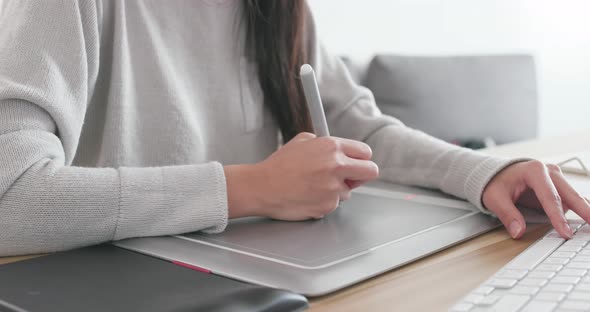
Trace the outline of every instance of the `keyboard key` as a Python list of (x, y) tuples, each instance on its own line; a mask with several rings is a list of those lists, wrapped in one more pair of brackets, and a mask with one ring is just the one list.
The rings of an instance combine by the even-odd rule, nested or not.
[[(583, 226), (579, 224), (574, 225), (576, 226), (572, 225), (569, 226), (573, 229), (571, 230), (575, 232), (573, 233), (578, 233), (580, 229)], [(580, 233), (582, 233), (581, 231)]]
[(590, 302), (588, 301), (575, 301), (565, 300), (559, 307), (560, 309), (569, 310), (577, 310), (582, 311), (589, 310), (590, 308)]
[(590, 269), (590, 262), (579, 262), (573, 261), (567, 264), (567, 268), (578, 269)]
[(544, 271), (550, 271), (555, 272), (561, 270), (563, 267), (563, 265), (555, 264), (539, 264), (535, 269), (535, 270)]
[(450, 311), (455, 312), (467, 312), (472, 309), (474, 305), (470, 303), (459, 303), (452, 307)]
[[(581, 240), (569, 240), (562, 245), (565, 246), (577, 246), (584, 247), (587, 243), (587, 241)], [(575, 238), (575, 235), (574, 236)]]
[(528, 270), (519, 270), (509, 269), (506, 269), (499, 271), (496, 275), (497, 278), (501, 278), (516, 279), (518, 280), (523, 278), (528, 272)]
[(513, 287), (517, 282), (517, 280), (515, 279), (506, 279), (494, 278), (496, 279), (492, 279), (488, 284), (488, 286), (491, 286), (495, 288), (506, 289)]
[(559, 275), (550, 280), (550, 284), (577, 284), (581, 279), (580, 277), (572, 276), (563, 276)]
[(554, 284), (550, 283), (543, 288), (543, 291), (554, 292), (566, 293), (571, 291), (573, 289), (573, 285), (569, 284)]
[(590, 226), (583, 221), (571, 223), (570, 227), (575, 231), (573, 239), (566, 241), (559, 236), (555, 230), (550, 231), (543, 239), (539, 240), (496, 273), (493, 278), (474, 290), (459, 303), (454, 306), (450, 311), (468, 311), (472, 312), (481, 311), (532, 311), (537, 312), (562, 311), (590, 311)]
[[(479, 287), (473, 291), (473, 293), (483, 295), (489, 295), (494, 289), (494, 287), (486, 286), (481, 286)], [(533, 286), (535, 285), (530, 285)]]
[(559, 275), (566, 276), (574, 276), (581, 277), (585, 275), (588, 271), (589, 270), (581, 269), (577, 269), (565, 268), (559, 272)]
[(586, 301), (590, 301), (590, 293), (581, 291), (573, 291), (567, 295), (567, 300), (575, 300)]
[(571, 258), (575, 256), (576, 254), (575, 252), (571, 252), (563, 251), (561, 249), (557, 249), (559, 250), (551, 254), (551, 257), (564, 258)]
[(532, 295), (536, 294), (539, 290), (540, 288), (538, 287), (522, 286), (519, 285), (514, 287), (510, 290), (510, 293), (514, 294), (525, 295)]
[(572, 260), (575, 260), (575, 262), (590, 262), (590, 256), (582, 255), (580, 255), (576, 257)]
[(537, 278), (532, 278), (527, 276), (527, 277), (523, 279), (519, 282), (518, 283), (519, 286), (526, 286), (541, 287), (547, 284), (548, 280), (547, 279)]
[(572, 240), (586, 240), (590, 239), (590, 234), (586, 233), (580, 233), (573, 236)]
[(561, 251), (576, 252), (576, 253), (582, 250), (582, 247), (578, 246), (564, 246), (562, 247), (561, 247), (557, 250)]
[(562, 300), (566, 297), (566, 294), (561, 292), (552, 292), (543, 290), (535, 296), (536, 301), (537, 300), (544, 300), (554, 302), (558, 302)]
[(467, 296), (463, 299), (463, 302), (471, 303), (473, 304), (477, 304), (485, 297), (482, 295), (475, 294), (471, 294)]
[(530, 270), (533, 268), (545, 258), (552, 252), (558, 248), (565, 240), (560, 238), (558, 239), (543, 239), (538, 241), (520, 254), (514, 259), (506, 265), (506, 268), (511, 269), (523, 269)]
[(558, 303), (556, 302), (545, 301), (539, 300), (532, 300), (532, 301), (528, 303), (522, 311), (525, 312), (550, 312), (554, 310), (557, 307)]
[(554, 231), (550, 231), (549, 233), (544, 236), (544, 239), (560, 239), (561, 237), (561, 235)]
[(519, 295), (507, 294), (500, 298), (500, 299), (493, 307), (493, 311), (499, 311), (506, 312), (517, 311), (526, 304), (530, 297), (529, 296)]
[(569, 258), (563, 258), (549, 257), (542, 262), (542, 264), (551, 264), (564, 265), (568, 263), (570, 261)]
[(529, 273), (527, 277), (535, 278), (548, 279), (549, 279), (556, 275), (556, 273), (551, 271), (534, 271), (530, 273)]
[(501, 297), (498, 295), (489, 295), (485, 297), (480, 301), (479, 300), (478, 306), (487, 306), (492, 305), (498, 301)]

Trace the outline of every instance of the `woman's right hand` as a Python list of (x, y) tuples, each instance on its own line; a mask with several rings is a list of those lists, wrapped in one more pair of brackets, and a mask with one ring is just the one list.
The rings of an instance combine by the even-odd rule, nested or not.
[(262, 162), (248, 167), (241, 165), (225, 167), (228, 190), (229, 212), (230, 218), (251, 215), (265, 216), (276, 219), (293, 221), (314, 218), (320, 218), (336, 209), (340, 200), (350, 199), (351, 188), (378, 177), (378, 166), (371, 159), (372, 153), (370, 147), (363, 142), (334, 137), (317, 137), (310, 133), (300, 133)]

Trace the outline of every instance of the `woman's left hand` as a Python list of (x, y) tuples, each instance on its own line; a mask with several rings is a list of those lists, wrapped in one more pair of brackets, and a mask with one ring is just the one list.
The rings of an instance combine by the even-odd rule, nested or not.
[(566, 180), (559, 167), (551, 164), (546, 165), (537, 159), (510, 165), (501, 171), (489, 182), (484, 191), (482, 198), (484, 206), (497, 215), (513, 238), (518, 239), (524, 234), (526, 225), (524, 218), (516, 206), (517, 205), (525, 207), (543, 209), (549, 218), (553, 226), (560, 235), (565, 238), (571, 238), (573, 234), (564, 215), (567, 210), (571, 209), (588, 222), (590, 221), (590, 206), (588, 200), (579, 194)]

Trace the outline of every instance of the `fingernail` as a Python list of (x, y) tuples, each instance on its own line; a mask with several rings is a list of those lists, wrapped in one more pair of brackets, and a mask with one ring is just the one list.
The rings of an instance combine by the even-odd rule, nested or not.
[(571, 228), (567, 222), (566, 223), (565, 221), (564, 226), (565, 229), (564, 229), (568, 239), (571, 239), (573, 235), (573, 232)]
[(522, 228), (520, 224), (517, 220), (513, 220), (510, 224), (509, 227), (509, 231), (512, 237), (512, 238), (516, 238), (520, 232)]

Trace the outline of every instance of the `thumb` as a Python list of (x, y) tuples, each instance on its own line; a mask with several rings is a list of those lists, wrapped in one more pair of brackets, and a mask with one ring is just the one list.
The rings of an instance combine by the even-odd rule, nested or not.
[(524, 218), (521, 213), (517, 208), (510, 198), (506, 196), (498, 196), (487, 204), (487, 208), (496, 214), (496, 215), (500, 220), (508, 231), (512, 238), (517, 239), (521, 237), (524, 233), (526, 228), (526, 224)]

